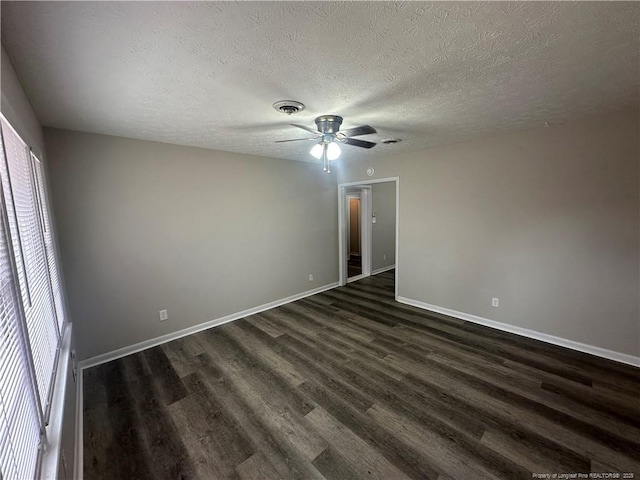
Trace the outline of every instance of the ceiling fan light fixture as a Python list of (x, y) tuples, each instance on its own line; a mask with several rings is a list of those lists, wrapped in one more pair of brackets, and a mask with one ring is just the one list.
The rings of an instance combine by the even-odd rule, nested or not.
[[(292, 123), (291, 126), (301, 129), (313, 134), (313, 137), (291, 139), (287, 140), (276, 140), (276, 143), (292, 142), (297, 141), (312, 141), (314, 144), (309, 153), (315, 158), (322, 161), (323, 165), (323, 170), (330, 174), (330, 167), (329, 162), (338, 159), (341, 154), (341, 149), (338, 143), (342, 143), (351, 146), (369, 149), (377, 145), (374, 142), (352, 138), (358, 136), (374, 134), (378, 132), (374, 128), (368, 125), (363, 125), (341, 131), (340, 128), (343, 118), (337, 115), (323, 115), (314, 119), (318, 130), (315, 130), (306, 126)], [(274, 103), (274, 109), (291, 114), (282, 108), (292, 105), (282, 105), (291, 103), (294, 101), (283, 101)]]
[(310, 154), (314, 157), (318, 159), (322, 158), (323, 152), (323, 145), (322, 143), (318, 143), (314, 145), (310, 151)]
[(338, 159), (341, 154), (341, 150), (337, 143), (333, 142), (329, 142), (327, 146), (327, 159), (331, 161)]

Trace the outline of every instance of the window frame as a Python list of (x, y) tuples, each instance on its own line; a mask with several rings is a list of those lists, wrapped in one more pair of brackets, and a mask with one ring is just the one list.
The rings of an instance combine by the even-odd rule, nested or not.
[[(62, 411), (58, 403), (66, 390), (66, 378), (58, 378), (66, 375), (69, 360), (71, 325), (66, 314), (64, 295), (55, 239), (52, 213), (46, 187), (46, 173), (44, 164), (4, 115), (0, 112), (0, 138), (2, 153), (0, 159), (7, 174), (6, 183), (10, 190), (5, 197), (5, 181), (0, 182), (0, 216), (8, 261), (7, 270), (9, 274), (19, 340), (19, 347), (25, 360), (29, 389), (40, 433), (37, 449), (34, 479), (43, 476), (43, 458), (48, 455), (49, 439), (49, 424), (53, 405), (56, 401), (55, 428), (59, 431)], [(29, 180), (23, 188), (30, 189), (32, 201), (37, 224), (28, 236), (35, 236), (41, 247), (41, 259), (45, 263), (35, 271), (44, 271), (45, 278), (33, 284), (29, 281), (28, 265), (15, 202), (14, 189), (9, 162), (9, 153), (6, 148), (5, 134), (2, 129), (6, 126), (21, 144), (13, 148), (25, 147), (26, 165)], [(42, 398), (34, 356), (34, 352), (27, 322), (27, 308), (37, 307), (33, 301), (41, 303), (42, 313), (32, 321), (41, 322), (52, 321), (55, 334), (55, 346), (48, 343), (52, 338), (51, 325), (42, 327), (50, 329), (45, 331), (49, 355), (53, 352), (50, 375), (46, 389), (46, 398)], [(52, 433), (54, 461), (47, 460), (47, 478), (52, 474), (51, 469), (57, 469), (60, 431)], [(7, 200), (12, 202), (11, 208), (14, 224), (12, 230)], [(34, 298), (30, 289), (36, 285), (41, 293)], [(52, 275), (56, 276), (58, 298), (54, 290)], [(0, 471), (0, 479), (8, 480), (4, 472)], [(20, 260), (22, 267), (22, 276), (17, 264)], [(19, 255), (15, 250), (16, 245), (20, 250)], [(24, 282), (24, 293), (20, 281)], [(10, 433), (7, 441), (12, 442)], [(47, 293), (42, 294), (43, 287)], [(50, 311), (46, 312), (47, 304)], [(49, 369), (44, 372), (49, 375)]]

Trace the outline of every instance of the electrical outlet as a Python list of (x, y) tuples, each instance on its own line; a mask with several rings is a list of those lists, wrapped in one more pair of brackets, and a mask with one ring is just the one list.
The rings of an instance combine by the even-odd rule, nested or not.
[(166, 321), (168, 318), (168, 313), (166, 309), (164, 310), (160, 310), (159, 313), (160, 321)]
[(383, 256), (383, 260), (386, 260), (387, 257), (385, 253)]
[(313, 274), (309, 274), (309, 281), (313, 281)]
[(495, 307), (499, 307), (499, 298), (493, 297), (492, 300), (492, 306)]

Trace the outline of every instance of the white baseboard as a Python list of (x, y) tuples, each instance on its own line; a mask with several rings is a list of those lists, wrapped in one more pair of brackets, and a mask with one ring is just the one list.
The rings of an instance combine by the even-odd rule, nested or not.
[(157, 337), (147, 340), (84, 360), (78, 363), (79, 370), (85, 369), (95, 366), (153, 347), (163, 344), (176, 339), (236, 320), (273, 308), (328, 290), (332, 289), (338, 286), (338, 282), (334, 282), (314, 289), (303, 292), (239, 312), (235, 313), (209, 321), (168, 334)]
[(347, 283), (349, 283), (357, 281), (367, 277), (371, 275), (376, 275), (392, 269), (396, 268), (396, 264), (389, 266), (380, 268), (373, 271), (368, 275), (363, 273), (356, 276), (350, 277), (347, 278)]
[(359, 275), (347, 278), (347, 283), (350, 283), (367, 277), (370, 275), (363, 274), (359, 274)]
[(396, 268), (396, 265), (394, 264), (389, 266), (380, 268), (372, 271), (371, 274), (372, 275), (376, 275)]
[(408, 305), (446, 315), (518, 335), (534, 339), (612, 360), (640, 368), (640, 357), (614, 351), (539, 332), (521, 327), (515, 326), (500, 322), (438, 306), (399, 296), (397, 301)]
[(83, 475), (83, 370), (95, 366), (153, 347), (163, 344), (176, 339), (236, 320), (307, 297), (332, 289), (339, 286), (338, 281), (323, 286), (232, 314), (175, 332), (147, 340), (78, 362), (76, 414), (76, 435), (74, 479), (82, 480)]

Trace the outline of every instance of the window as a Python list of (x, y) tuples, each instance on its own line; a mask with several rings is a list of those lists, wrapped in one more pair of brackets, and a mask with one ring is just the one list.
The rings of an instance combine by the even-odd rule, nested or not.
[(0, 478), (4, 480), (36, 478), (42, 450), (46, 443), (46, 430), (62, 331), (65, 324), (58, 271), (50, 222), (50, 214), (42, 164), (4, 117), (0, 117), (0, 191), (0, 353)]

